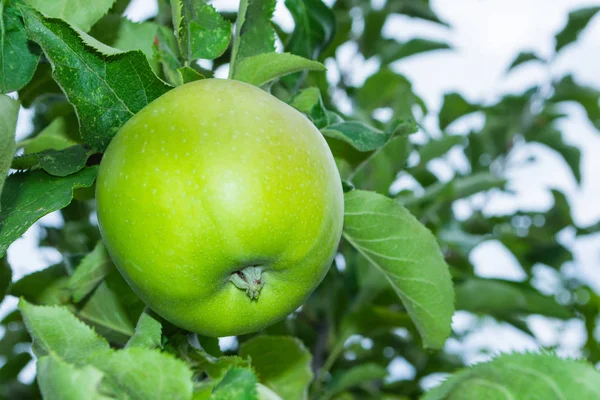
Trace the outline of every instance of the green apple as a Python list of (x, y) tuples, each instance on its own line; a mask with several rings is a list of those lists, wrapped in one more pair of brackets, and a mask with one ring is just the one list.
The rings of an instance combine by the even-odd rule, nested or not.
[(163, 318), (185, 329), (209, 336), (229, 336), (257, 331), (283, 318), (301, 305), (324, 277), (333, 259), (340, 239), (343, 221), (343, 193), (339, 174), (332, 155), (322, 135), (310, 121), (291, 107), (259, 88), (232, 80), (208, 79), (177, 87), (154, 101), (130, 119), (114, 137), (102, 159), (97, 184), (97, 212), (101, 233), (108, 251), (119, 270), (138, 295)]

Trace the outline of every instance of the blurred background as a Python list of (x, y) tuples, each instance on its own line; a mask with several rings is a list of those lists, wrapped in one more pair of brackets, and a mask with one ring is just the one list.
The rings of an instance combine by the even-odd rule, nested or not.
[[(422, 129), (409, 138), (417, 150), (427, 143), (451, 136), (467, 136), (485, 129), (490, 107), (514, 96), (520, 99), (531, 87), (542, 96), (555, 90), (555, 84), (569, 74), (580, 87), (600, 88), (600, 13), (593, 18), (576, 41), (555, 54), (555, 35), (565, 27), (569, 12), (575, 9), (600, 5), (599, 1), (573, 0), (431, 0), (428, 5), (436, 18), (416, 18), (400, 13), (390, 13), (379, 19), (368, 19), (388, 5), (384, 0), (350, 2), (344, 21), (355, 39), (339, 43), (326, 59), (327, 79), (331, 83), (330, 100), (343, 114), (353, 114), (354, 105), (347, 88), (361, 88), (372, 75), (381, 71), (383, 62), (393, 72), (409, 79), (415, 94), (423, 100), (429, 112), (417, 114)], [(584, 304), (600, 292), (600, 235), (597, 227), (600, 222), (600, 115), (596, 115), (596, 128), (589, 110), (600, 107), (596, 102), (585, 109), (580, 101), (562, 102), (552, 111), (567, 114), (555, 122), (554, 127), (562, 133), (561, 147), (570, 149), (562, 155), (547, 145), (521, 138), (511, 139), (511, 148), (499, 163), (492, 159), (486, 164), (496, 177), (506, 179), (504, 190), (493, 188), (445, 203), (442, 207), (450, 207), (455, 224), (471, 221), (480, 214), (487, 223), (510, 224), (514, 230), (512, 241), (502, 240), (502, 235), (495, 231), (481, 235), (452, 229), (454, 222), (437, 231), (450, 236), (448, 243), (460, 242), (477, 276), (530, 283), (541, 292), (553, 296), (563, 305)], [(499, 352), (534, 350), (541, 346), (553, 349), (562, 356), (581, 357), (592, 334), (599, 341), (600, 332), (589, 319), (597, 319), (597, 308), (590, 318), (558, 319), (529, 314), (523, 320), (530, 334), (501, 319), (462, 310), (456, 313), (453, 323), (454, 335), (446, 344), (447, 352), (460, 355), (467, 364), (488, 359)], [(8, 258), (14, 272), (13, 280), (61, 261), (62, 256), (55, 248), (37, 246), (47, 227), (61, 227), (62, 219), (58, 212), (43, 218), (8, 249)], [(426, 161), (424, 168), (441, 184), (473, 172), (468, 150), (473, 145), (457, 140), (445, 153)], [(365, 33), (370, 29), (380, 31), (382, 38), (405, 42), (418, 38), (448, 45), (435, 50), (407, 56), (391, 62), (383, 60), (382, 49), (365, 49)], [(527, 247), (533, 242), (526, 240), (547, 225), (546, 221), (559, 206), (564, 218), (573, 218), (556, 232), (547, 231), (555, 247), (537, 249), (544, 254), (537, 258), (519, 253), (519, 237)], [(390, 188), (390, 194), (404, 193), (419, 196), (427, 193), (427, 186), (413, 173), (400, 170)], [(445, 104), (451, 105), (448, 93), (459, 93), (473, 111), (442, 127), (440, 112)], [(153, 0), (133, 0), (125, 13), (131, 21), (143, 21), (156, 15), (159, 6)], [(390, 364), (394, 379), (411, 378), (415, 373), (414, 367), (399, 355)], [(279, 0), (274, 19), (284, 32), (291, 32), (295, 21)], [(18, 140), (26, 137), (32, 130), (32, 110), (21, 109), (18, 125)], [(549, 62), (529, 61), (509, 70), (519, 52), (530, 52)], [(216, 0), (212, 4), (220, 11), (237, 11), (238, 1)], [(385, 124), (391, 115), (391, 110), (381, 107), (373, 111), (373, 118)], [(16, 299), (9, 296), (0, 306), (0, 317), (15, 309)], [(406, 160), (407, 170), (413, 171), (421, 161), (415, 149)], [(564, 154), (580, 154), (580, 172), (574, 166)], [(222, 65), (214, 72), (217, 77), (227, 77), (227, 65)], [(433, 376), (424, 385), (435, 385), (441, 376)], [(511, 109), (500, 119), (514, 116)], [(323, 0), (330, 6), (335, 6), (335, 0)], [(207, 62), (203, 67), (210, 69), (213, 62)], [(221, 341), (225, 347), (230, 339), (226, 338)]]

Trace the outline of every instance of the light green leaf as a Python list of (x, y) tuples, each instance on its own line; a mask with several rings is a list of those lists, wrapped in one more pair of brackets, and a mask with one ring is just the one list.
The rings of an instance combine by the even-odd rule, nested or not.
[(206, 78), (194, 69), (190, 67), (186, 66), (182, 67), (177, 69), (177, 70), (181, 84), (183, 84), (199, 80), (205, 79)]
[(5, 183), (0, 202), (3, 206), (0, 212), (0, 256), (4, 254), (9, 245), (18, 238), (32, 225), (40, 218), (49, 213), (67, 206), (73, 200), (73, 189), (92, 186), (97, 174), (97, 166), (93, 166), (84, 169), (74, 174), (61, 178), (52, 176), (40, 171), (31, 171), (23, 173), (15, 173), (9, 176)]
[(112, 269), (112, 263), (102, 242), (100, 240), (93, 250), (83, 258), (75, 270), (73, 274), (69, 279), (68, 288), (71, 293), (74, 302), (78, 303), (86, 296), (97, 287), (99, 283), (103, 281), (106, 276)]
[(42, 394), (45, 399), (78, 400), (82, 399), (99, 400), (111, 399), (101, 394), (99, 388), (104, 375), (101, 371), (90, 365), (79, 368), (74, 365), (65, 362), (54, 354), (50, 353), (50, 355), (44, 356), (38, 359), (37, 364), (37, 380)]
[(600, 90), (595, 88), (581, 85), (575, 82), (572, 75), (567, 75), (554, 85), (555, 92), (550, 101), (556, 103), (566, 101), (573, 101), (579, 103), (585, 110), (590, 121), (596, 128), (600, 130)]
[(576, 41), (581, 32), (585, 29), (593, 17), (600, 11), (600, 7), (589, 7), (576, 10), (569, 13), (567, 23), (563, 29), (556, 35), (556, 51), (558, 52), (564, 47)]
[(533, 52), (527, 51), (523, 51), (518, 54), (508, 68), (507, 71), (508, 72), (521, 65), (528, 62), (533, 61), (538, 61), (546, 64), (546, 60), (543, 59)]
[(152, 71), (144, 54), (140, 50), (110, 55), (105, 55), (90, 48), (76, 31), (63, 21), (44, 17), (33, 9), (20, 5), (21, 9), (30, 38), (38, 43), (53, 66), (53, 76), (77, 111), (82, 136), (85, 142), (96, 150), (103, 151), (121, 126), (130, 118), (149, 103), (167, 91), (170, 88), (157, 78)]
[(461, 95), (457, 93), (449, 93), (444, 95), (444, 99), (442, 107), (439, 114), (439, 125), (442, 130), (446, 129), (452, 122), (463, 116), (479, 110), (478, 106), (470, 103)]
[(39, 56), (33, 54), (29, 51), (26, 34), (21, 20), (18, 11), (14, 8), (8, 5), (6, 1), (0, 1), (0, 93), (7, 93), (21, 89), (32, 79), (38, 62)]
[(149, 309), (147, 309), (141, 314), (135, 329), (135, 333), (126, 344), (126, 347), (140, 347), (152, 349), (162, 347), (161, 345), (162, 325), (158, 316)]
[(231, 368), (214, 389), (210, 399), (215, 400), (258, 400), (257, 387), (257, 379), (251, 369), (243, 368)]
[(375, 193), (362, 191), (353, 191), (345, 194), (344, 238), (366, 258), (374, 267), (383, 272), (414, 322), (423, 340), (425, 348), (441, 348), (451, 331), (451, 319), (454, 312), (454, 295), (449, 271), (435, 238), (425, 227), (404, 208), (393, 200)]
[(346, 390), (356, 387), (364, 383), (376, 380), (381, 380), (388, 375), (386, 367), (373, 363), (367, 363), (352, 367), (333, 376), (327, 391), (327, 398), (331, 397)]
[(321, 93), (319, 89), (315, 87), (311, 87), (301, 91), (291, 99), (290, 105), (308, 116), (310, 120), (314, 123), (316, 127), (320, 129), (330, 124), (329, 117), (323, 103)]
[(265, 53), (259, 55), (248, 57), (240, 61), (237, 66), (233, 79), (249, 83), (256, 86), (262, 86), (282, 76), (292, 73), (304, 70), (312, 70), (323, 71), (326, 69), (324, 65), (316, 61), (309, 60), (289, 53)]
[(357, 121), (340, 122), (326, 127), (320, 130), (325, 136), (340, 140), (350, 144), (359, 151), (366, 152), (374, 150), (383, 147), (391, 137), (392, 132), (384, 132)]
[(140, 50), (145, 54), (148, 59), (153, 60), (153, 43), (157, 33), (158, 25), (152, 22), (143, 22), (139, 23), (133, 22), (122, 16), (114, 14), (109, 14), (100, 20), (90, 31), (90, 35), (105, 44), (119, 50), (123, 51)]
[(444, 155), (449, 151), (455, 146), (462, 144), (466, 142), (465, 138), (463, 136), (455, 135), (444, 135), (443, 137), (436, 139), (430, 140), (426, 143), (419, 149), (420, 161), (421, 164), (425, 164), (430, 161)]
[(24, 148), (24, 154), (29, 154), (38, 153), (49, 149), (58, 150), (62, 150), (77, 144), (77, 143), (68, 137), (67, 130), (67, 123), (64, 118), (60, 118), (55, 119), (35, 137), (20, 142), (18, 146)]
[(109, 344), (104, 339), (100, 337), (90, 328), (78, 319), (64, 307), (34, 306), (22, 298), (19, 303), (19, 308), (21, 312), (26, 326), (33, 339), (33, 352), (38, 358), (52, 353), (70, 363), (81, 364), (87, 364), (93, 354), (97, 352), (102, 353), (110, 351)]
[(600, 373), (591, 366), (582, 361), (562, 359), (550, 354), (507, 354), (498, 357), (490, 362), (478, 364), (453, 375), (440, 386), (426, 393), (422, 400), (469, 400), (542, 399), (565, 399), (592, 400), (600, 398)]
[(215, 59), (224, 53), (228, 46), (231, 36), (231, 24), (223, 18), (221, 14), (215, 10), (213, 6), (208, 4), (203, 0), (175, 0), (171, 3), (179, 3), (172, 6), (182, 16), (175, 19), (179, 22), (175, 26), (178, 34), (181, 53), (189, 63), (197, 59)]
[[(15, 151), (15, 136), (17, 120), (19, 108), (19, 103), (8, 96), (0, 94), (0, 194), (1, 194)], [(3, 205), (0, 202), (0, 211)]]
[(69, 23), (86, 32), (89, 31), (93, 24), (102, 18), (108, 12), (115, 0), (95, 0), (92, 2), (85, 0), (23, 0), (28, 4), (40, 11), (49, 17), (59, 18)]
[(252, 365), (260, 381), (284, 399), (299, 400), (308, 398), (308, 387), (313, 378), (311, 367), (311, 354), (297, 338), (283, 336), (258, 336), (243, 343), (240, 349), (240, 356), (245, 358), (250, 357)]
[(229, 78), (235, 76), (237, 67), (240, 61), (245, 58), (265, 53), (270, 53), (275, 51), (275, 32), (272, 26), (271, 21), (276, 4), (276, 0), (241, 0), (237, 18), (230, 67)]
[(445, 42), (438, 41), (420, 38), (414, 38), (406, 42), (400, 43), (394, 40), (387, 43), (380, 52), (383, 64), (388, 64), (398, 60), (418, 54), (438, 50), (442, 50), (451, 49), (452, 47)]

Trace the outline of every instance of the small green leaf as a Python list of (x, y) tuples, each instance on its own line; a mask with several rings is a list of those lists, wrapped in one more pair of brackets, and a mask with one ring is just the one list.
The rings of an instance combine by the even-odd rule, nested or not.
[(288, 53), (265, 53), (259, 55), (248, 57), (238, 62), (233, 78), (240, 81), (249, 83), (256, 86), (261, 86), (285, 75), (304, 70), (308, 70), (325, 71), (325, 66), (319, 62), (310, 60)]
[(220, 382), (216, 386), (210, 398), (212, 400), (258, 400), (257, 387), (257, 379), (252, 370), (245, 368), (231, 368), (226, 374)]
[(328, 397), (331, 397), (346, 390), (356, 387), (364, 383), (376, 380), (381, 380), (388, 375), (387, 369), (380, 365), (373, 363), (367, 363), (347, 369), (333, 376), (327, 390)]
[(189, 63), (197, 59), (215, 59), (224, 53), (228, 46), (231, 36), (231, 25), (220, 13), (215, 10), (213, 6), (208, 4), (203, 0), (174, 0), (180, 3), (172, 6), (181, 12), (181, 18), (176, 19), (180, 21), (175, 26), (178, 34), (181, 53)]
[(295, 27), (285, 47), (285, 51), (310, 59), (317, 59), (319, 54), (329, 43), (333, 37), (335, 30), (335, 18), (332, 10), (328, 7), (320, 0), (286, 0), (285, 4), (295, 21)]
[(418, 104), (421, 105), (420, 101), (413, 93), (410, 81), (404, 77), (387, 68), (382, 68), (380, 71), (369, 77), (358, 91), (356, 95), (356, 102), (365, 112), (370, 113), (378, 108), (391, 108), (394, 114), (394, 120), (414, 121), (412, 110), (414, 105)]
[(320, 130), (325, 136), (340, 140), (350, 144), (359, 151), (366, 152), (374, 150), (383, 147), (391, 137), (391, 133), (378, 130), (363, 123), (356, 121), (349, 121), (327, 126)]
[(38, 166), (45, 171), (54, 176), (63, 177), (70, 175), (79, 171), (85, 167), (89, 157), (96, 152), (88, 149), (82, 145), (75, 145), (62, 150), (56, 150), (52, 149), (43, 151), (39, 153), (27, 154), (22, 156), (18, 156), (13, 159), (12, 168), (19, 169), (27, 169), (34, 166)]
[(6, 181), (0, 202), (4, 206), (0, 212), (0, 256), (4, 254), (9, 245), (18, 238), (32, 225), (40, 218), (49, 213), (67, 206), (72, 201), (74, 189), (92, 186), (97, 174), (97, 166), (93, 166), (84, 169), (74, 174), (61, 178), (52, 176), (40, 171), (31, 171), (23, 173), (15, 173), (9, 176)]
[(55, 119), (35, 137), (19, 142), (17, 147), (23, 147), (25, 155), (42, 152), (46, 150), (62, 150), (77, 144), (76, 142), (69, 138), (67, 123), (65, 119), (60, 117)]
[(393, 40), (387, 43), (380, 52), (381, 53), (382, 63), (389, 64), (398, 60), (418, 54), (438, 50), (442, 50), (451, 49), (452, 47), (445, 42), (438, 41), (420, 38), (414, 38), (406, 42), (402, 43)]
[(205, 79), (205, 77), (199, 73), (199, 72), (192, 68), (188, 66), (183, 66), (185, 67), (178, 68), (177, 70), (181, 84), (183, 84), (199, 80)]
[(100, 240), (96, 245), (94, 249), (83, 258), (75, 270), (73, 274), (69, 279), (68, 288), (75, 303), (79, 302), (96, 288), (104, 279), (112, 269), (112, 263), (102, 242)]
[(444, 99), (442, 107), (439, 114), (439, 124), (441, 129), (445, 129), (454, 121), (463, 116), (479, 110), (479, 106), (470, 103), (457, 93), (444, 94)]
[(275, 32), (272, 26), (271, 21), (276, 4), (276, 0), (241, 0), (238, 13), (231, 60), (229, 76), (231, 77), (235, 76), (237, 67), (240, 61), (245, 58), (265, 53), (270, 53), (275, 51)]
[(141, 50), (149, 60), (153, 60), (153, 43), (157, 33), (158, 27), (157, 23), (149, 22), (135, 23), (120, 15), (112, 14), (108, 14), (91, 28), (90, 35), (105, 44), (121, 51)]
[[(19, 108), (19, 103), (6, 95), (0, 94), (0, 194), (1, 194), (15, 151), (15, 136), (17, 120)], [(0, 211), (3, 205), (0, 202)]]
[(320, 90), (314, 86), (301, 91), (290, 100), (290, 105), (308, 116), (310, 120), (314, 123), (316, 127), (320, 129), (325, 127), (330, 124), (328, 112), (324, 106)]
[[(282, 336), (258, 336), (248, 341), (244, 342), (240, 348), (240, 357), (251, 358), (251, 363), (260, 381), (284, 399), (295, 400), (308, 399), (308, 387), (313, 378), (311, 367), (311, 354), (297, 338)], [(274, 353), (278, 356), (273, 357)]]
[(421, 164), (425, 164), (430, 161), (437, 158), (441, 157), (445, 154), (455, 146), (462, 144), (466, 142), (465, 138), (463, 136), (455, 135), (446, 135), (438, 139), (434, 139), (430, 140), (426, 143), (419, 149), (420, 161)]
[(573, 101), (579, 103), (585, 110), (590, 121), (596, 128), (600, 130), (600, 90), (590, 87), (581, 85), (575, 82), (571, 75), (567, 75), (554, 85), (555, 92), (550, 101), (556, 103), (566, 101)]
[(89, 365), (79, 368), (74, 365), (65, 362), (53, 353), (38, 359), (37, 364), (37, 380), (43, 397), (47, 399), (76, 400), (84, 399), (97, 400), (107, 400), (111, 398), (103, 396), (100, 392), (100, 384), (104, 374), (99, 370), (94, 367)]
[(512, 70), (518, 66), (531, 61), (538, 61), (546, 64), (546, 60), (543, 59), (533, 52), (525, 51), (519, 53), (510, 65), (507, 70), (507, 72)]
[(566, 399), (591, 400), (600, 398), (600, 373), (587, 363), (577, 360), (562, 359), (550, 354), (506, 354), (498, 357), (490, 362), (477, 364), (453, 375), (440, 386), (426, 393), (422, 400), (475, 400), (484, 399), (488, 400), (521, 399)]
[(567, 23), (563, 29), (556, 35), (556, 51), (558, 52), (564, 47), (576, 41), (581, 32), (585, 29), (593, 17), (600, 11), (600, 7), (589, 7), (571, 11), (569, 14)]
[(80, 364), (86, 364), (95, 352), (110, 352), (109, 344), (86, 325), (78, 319), (64, 307), (34, 306), (22, 298), (19, 303), (19, 308), (21, 312), (26, 326), (33, 339), (33, 352), (38, 358), (50, 354), (54, 354), (71, 363)]
[(39, 56), (32, 54), (29, 50), (25, 30), (17, 10), (8, 5), (6, 1), (0, 1), (0, 72), (0, 93), (7, 93), (21, 89), (32, 79), (38, 62)]
[(45, 291), (51, 288), (57, 282), (67, 277), (67, 273), (63, 264), (57, 264), (30, 274), (23, 277), (11, 286), (10, 295), (17, 297), (21, 297), (31, 303), (40, 304), (42, 299), (45, 297)]
[(181, 84), (181, 76), (178, 70), (182, 68), (182, 63), (180, 59), (180, 55), (177, 40), (172, 31), (164, 26), (159, 26), (156, 38), (153, 45), (154, 58), (161, 63), (164, 75), (170, 84), (176, 86)]
[(36, 0), (25, 0), (25, 2), (43, 13), (49, 17), (59, 18), (80, 29), (86, 32), (99, 20), (108, 12), (115, 0), (96, 0), (92, 2), (85, 0), (62, 0), (58, 1)]
[(77, 111), (82, 136), (85, 142), (96, 150), (103, 151), (121, 126), (130, 118), (149, 103), (167, 91), (169, 87), (157, 78), (152, 71), (144, 54), (140, 51), (135, 51), (106, 55), (94, 50), (83, 40), (81, 35), (62, 20), (46, 18), (31, 8), (21, 5), (19, 7), (23, 15), (30, 38), (38, 43), (53, 66), (53, 76)]
[(454, 312), (454, 295), (449, 271), (435, 238), (427, 229), (404, 208), (393, 200), (375, 193), (362, 191), (353, 191), (345, 194), (344, 238), (379, 270), (383, 272), (390, 284), (401, 300), (414, 322), (423, 340), (425, 347), (440, 349), (451, 331), (451, 319)]
[(2, 302), (5, 296), (9, 291), (11, 285), (12, 279), (12, 270), (9, 264), (6, 255), (0, 259), (0, 303)]
[(149, 309), (147, 309), (141, 314), (135, 329), (135, 333), (126, 344), (126, 347), (141, 347), (151, 349), (156, 348), (160, 348), (161, 346), (162, 325), (158, 316)]

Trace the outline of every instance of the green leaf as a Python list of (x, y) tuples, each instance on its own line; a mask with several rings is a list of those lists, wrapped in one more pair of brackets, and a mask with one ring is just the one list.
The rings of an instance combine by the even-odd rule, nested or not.
[(248, 57), (240, 61), (237, 65), (233, 78), (240, 81), (249, 83), (256, 86), (261, 86), (285, 75), (304, 70), (308, 70), (325, 71), (325, 66), (321, 63), (304, 58), (288, 53), (265, 53), (259, 55)]
[[(19, 108), (19, 103), (8, 96), (0, 94), (0, 194), (1, 194), (11, 163), (15, 150), (15, 136), (17, 120)], [(3, 205), (0, 202), (0, 211)]]
[(594, 368), (583, 361), (564, 359), (548, 354), (507, 354), (498, 357), (490, 362), (478, 364), (453, 375), (440, 386), (426, 393), (422, 400), (441, 400), (445, 399), (460, 400), (475, 400), (484, 399), (488, 400), (521, 399), (565, 399), (592, 400), (600, 397), (600, 374)]
[(67, 121), (63, 118), (60, 117), (55, 119), (34, 138), (22, 141), (17, 145), (24, 148), (24, 155), (38, 153), (51, 149), (56, 150), (62, 150), (77, 144), (77, 143), (68, 137), (67, 130)]
[(0, 203), (4, 205), (0, 213), (0, 256), (4, 254), (9, 245), (18, 238), (32, 225), (40, 218), (49, 213), (67, 206), (72, 201), (74, 189), (92, 186), (97, 174), (97, 166), (93, 166), (84, 169), (74, 174), (61, 178), (52, 176), (40, 171), (33, 171), (22, 173), (15, 173), (9, 176), (6, 181)]
[(390, 138), (393, 132), (384, 132), (357, 121), (340, 122), (326, 127), (320, 130), (326, 136), (343, 141), (351, 145), (360, 152), (367, 152), (383, 147)]
[(99, 20), (108, 12), (115, 0), (95, 0), (93, 3), (86, 0), (59, 0), (55, 1), (39, 0), (23, 0), (28, 4), (40, 11), (49, 17), (59, 18), (80, 29), (86, 32)]
[(564, 47), (576, 41), (581, 32), (583, 31), (594, 16), (600, 11), (600, 7), (589, 7), (571, 11), (569, 14), (567, 23), (563, 29), (556, 35), (556, 53)]
[(17, 10), (8, 5), (6, 1), (0, 1), (0, 93), (7, 93), (21, 89), (32, 79), (38, 62), (39, 56), (32, 54), (29, 50), (25, 30)]
[(39, 63), (31, 80), (22, 88), (18, 92), (18, 97), (23, 107), (30, 108), (36, 100), (47, 98), (50, 96), (62, 96), (62, 92), (60, 88), (52, 78), (51, 67), (47, 61)]
[(455, 146), (465, 143), (465, 139), (464, 136), (454, 135), (445, 135), (438, 139), (434, 139), (430, 140), (426, 143), (419, 149), (420, 161), (423, 165), (432, 160), (440, 157), (445, 154)]
[(326, 397), (331, 397), (346, 390), (351, 389), (369, 381), (381, 380), (388, 375), (386, 368), (374, 363), (368, 363), (352, 367), (334, 376), (328, 386), (327, 395)]
[(50, 354), (54, 354), (71, 363), (80, 364), (86, 364), (92, 355), (96, 352), (110, 352), (109, 344), (91, 329), (63, 307), (34, 306), (22, 298), (18, 304), (26, 326), (33, 339), (33, 352), (39, 358)]
[(463, 116), (479, 110), (479, 106), (470, 103), (457, 93), (449, 93), (444, 95), (444, 99), (442, 107), (439, 114), (439, 125), (442, 130), (446, 129), (452, 122)]
[(555, 92), (550, 101), (556, 103), (566, 101), (573, 101), (579, 103), (585, 110), (590, 121), (596, 128), (600, 130), (600, 91), (594, 88), (581, 85), (575, 82), (571, 75), (567, 75), (554, 85)]
[(103, 396), (100, 392), (100, 384), (104, 374), (99, 370), (94, 367), (89, 365), (79, 368), (74, 365), (65, 362), (52, 353), (37, 360), (37, 380), (44, 398), (49, 399), (74, 400), (86, 399), (95, 400), (103, 400), (113, 398)]
[(314, 377), (311, 368), (311, 354), (297, 338), (282, 336), (258, 336), (243, 343), (240, 348), (240, 356), (245, 358), (250, 357), (252, 365), (260, 382), (266, 385), (284, 399), (299, 400), (308, 398), (308, 387)]
[(123, 306), (120, 302), (118, 298), (104, 282), (101, 282), (77, 314), (80, 318), (89, 323), (101, 335), (112, 343), (117, 343), (123, 346), (134, 333), (134, 328)]
[(181, 84), (183, 84), (199, 80), (205, 79), (206, 78), (194, 69), (190, 67), (186, 66), (182, 67), (177, 69), (177, 70)]
[(507, 72), (512, 70), (518, 66), (522, 64), (526, 63), (530, 61), (538, 61), (546, 64), (546, 60), (538, 56), (538, 55), (533, 52), (528, 51), (524, 51), (519, 53), (510, 65), (507, 70)]
[(163, 72), (169, 83), (176, 86), (182, 83), (179, 71), (183, 66), (181, 62), (177, 39), (171, 30), (164, 26), (159, 26), (156, 38), (153, 45), (154, 58), (159, 61), (162, 66)]
[(429, 0), (415, 0), (411, 1), (393, 1), (388, 4), (388, 12), (393, 13), (400, 13), (411, 17), (418, 18), (441, 24), (441, 25), (448, 26), (448, 24), (440, 19), (431, 8), (429, 5)]
[(181, 18), (176, 18), (180, 22), (174, 25), (178, 34), (181, 53), (188, 62), (198, 59), (215, 59), (224, 53), (228, 46), (231, 36), (231, 24), (219, 13), (215, 10), (213, 6), (208, 4), (203, 0), (174, 0), (173, 3), (179, 3), (172, 6), (181, 13)]
[(152, 71), (144, 54), (140, 51), (134, 51), (105, 55), (96, 50), (91, 49), (77, 32), (63, 21), (44, 17), (36, 11), (24, 6), (20, 6), (30, 38), (38, 43), (53, 66), (53, 76), (77, 111), (82, 136), (85, 142), (96, 150), (103, 151), (121, 126), (130, 118), (149, 103), (167, 91), (169, 87), (157, 78)]
[(494, 315), (519, 315), (538, 314), (546, 316), (566, 319), (571, 317), (571, 313), (561, 305), (552, 297), (543, 295), (530, 286), (518, 283), (496, 279), (482, 279), (472, 278), (455, 285), (456, 297), (456, 305), (457, 309)]
[(387, 64), (413, 55), (438, 50), (452, 49), (452, 47), (445, 42), (438, 41), (420, 38), (414, 38), (406, 42), (402, 43), (392, 40), (389, 42), (381, 49), (380, 54), (382, 59), (382, 63)]
[(237, 67), (240, 61), (245, 58), (265, 53), (270, 53), (275, 51), (275, 32), (272, 26), (271, 21), (276, 4), (276, 0), (241, 0), (238, 13), (230, 66), (230, 77), (235, 76)]
[(294, 29), (285, 47), (285, 51), (310, 59), (317, 59), (320, 53), (329, 43), (332, 39), (335, 32), (335, 18), (333, 12), (320, 0), (286, 0), (285, 4), (292, 15), (295, 23)]
[(314, 86), (301, 91), (290, 100), (290, 105), (308, 116), (309, 118), (315, 125), (319, 129), (323, 128), (329, 124), (329, 120), (326, 108), (324, 106), (320, 90)]
[(258, 400), (257, 389), (257, 379), (252, 370), (245, 368), (231, 368), (226, 374), (220, 382), (216, 386), (210, 398), (212, 400)]
[(126, 344), (126, 347), (141, 347), (150, 349), (163, 347), (161, 345), (162, 329), (162, 325), (158, 316), (149, 309), (147, 309), (141, 314), (135, 329), (135, 333)]
[(96, 288), (104, 279), (112, 269), (112, 263), (102, 242), (100, 240), (91, 252), (86, 255), (81, 261), (70, 278), (69, 277), (68, 288), (75, 303), (79, 302)]
[(367, 112), (371, 112), (377, 108), (390, 107), (394, 112), (394, 118), (413, 119), (412, 108), (416, 102), (416, 98), (413, 94), (410, 81), (403, 76), (396, 73), (387, 68), (382, 68), (380, 71), (369, 77), (358, 91), (356, 95), (356, 100), (358, 105)]
[(62, 150), (56, 150), (52, 149), (43, 151), (39, 153), (30, 154), (14, 157), (12, 164), (12, 168), (19, 169), (27, 169), (34, 166), (38, 166), (45, 171), (54, 176), (63, 177), (70, 175), (79, 171), (85, 167), (88, 159), (91, 155), (96, 153), (96, 151), (90, 150), (82, 145), (75, 145)]
[(5, 296), (9, 291), (11, 285), (12, 279), (12, 270), (5, 255), (4, 257), (0, 258), (0, 303), (2, 302)]
[(345, 194), (344, 238), (379, 270), (383, 272), (413, 320), (423, 340), (425, 348), (441, 348), (451, 331), (451, 319), (454, 312), (454, 295), (449, 271), (435, 238), (426, 228), (405, 209), (393, 200), (372, 192), (354, 191)]
[(141, 50), (149, 60), (153, 60), (153, 43), (157, 33), (158, 27), (157, 23), (149, 22), (135, 23), (122, 16), (114, 14), (108, 14), (92, 27), (90, 35), (105, 44), (121, 51)]
[(0, 385), (5, 384), (12, 380), (17, 380), (19, 374), (27, 365), (32, 360), (32, 356), (27, 352), (22, 352), (16, 354), (12, 357), (8, 359), (0, 369)]
[(556, 129), (550, 128), (549, 129), (533, 130), (530, 135), (525, 135), (526, 139), (531, 142), (532, 141), (543, 144), (559, 153), (563, 158), (571, 170), (572, 173), (578, 184), (581, 184), (581, 152), (578, 147), (565, 143), (562, 132)]
[(40, 304), (41, 300), (44, 296), (44, 291), (52, 287), (56, 282), (61, 280), (67, 276), (67, 273), (63, 264), (57, 264), (25, 276), (16, 282), (11, 286), (10, 295), (17, 297), (21, 297), (28, 301), (36, 304)]

